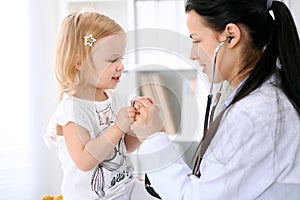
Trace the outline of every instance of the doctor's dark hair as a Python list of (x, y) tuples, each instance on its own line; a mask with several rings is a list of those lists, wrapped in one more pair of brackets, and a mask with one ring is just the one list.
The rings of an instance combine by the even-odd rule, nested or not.
[[(249, 44), (244, 50), (242, 58), (245, 64), (241, 69), (240, 73), (251, 70), (248, 78), (235, 96), (229, 107), (243, 98), (262, 85), (262, 83), (270, 77), (278, 68), (282, 83), (280, 87), (286, 95), (300, 115), (300, 47), (299, 38), (295, 24), (290, 11), (284, 3), (277, 1), (273, 1), (271, 7), (267, 9), (267, 0), (213, 0), (187, 0), (185, 6), (186, 13), (193, 10), (204, 18), (206, 25), (217, 32), (223, 31), (228, 23), (233, 23), (240, 27), (244, 27), (249, 36)], [(213, 136), (222, 117), (222, 116), (216, 118), (215, 122), (208, 131)], [(200, 158), (205, 152), (210, 142), (203, 139), (203, 143)], [(252, 63), (255, 63), (255, 67), (251, 69)], [(274, 18), (269, 14), (272, 10)], [(223, 111), (220, 115), (224, 115)]]
[(267, 0), (213, 0), (187, 0), (185, 7), (186, 12), (193, 10), (203, 17), (207, 25), (215, 31), (223, 31), (228, 23), (232, 23), (246, 27), (250, 38), (250, 43), (244, 54), (245, 65), (240, 72), (246, 71), (257, 57), (257, 52), (261, 52), (262, 49), (265, 48), (264, 52), (251, 72), (248, 79), (232, 101), (231, 105), (235, 103), (256, 89), (276, 70), (278, 57), (280, 64), (280, 68), (279, 72), (282, 80), (282, 89), (294, 106), (300, 115), (300, 47), (299, 38), (295, 24), (291, 14), (289, 10), (284, 3), (275, 0), (270, 8), (273, 12), (275, 20), (273, 19), (267, 7)]

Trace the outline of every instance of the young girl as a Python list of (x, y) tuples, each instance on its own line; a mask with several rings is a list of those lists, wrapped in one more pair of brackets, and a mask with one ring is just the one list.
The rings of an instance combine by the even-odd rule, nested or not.
[[(225, 103), (223, 111), (210, 126), (195, 154), (193, 171), (187, 167), (185, 163), (179, 159), (165, 168), (148, 173), (149, 179), (157, 193), (165, 200), (181, 199), (186, 200), (194, 199), (225, 200), (280, 200), (284, 199), (295, 200), (300, 200), (300, 46), (298, 33), (290, 11), (281, 1), (263, 0), (219, 0), (215, 1), (207, 0), (186, 0), (187, 26), (194, 44), (191, 53), (191, 58), (199, 63), (209, 78), (213, 75), (214, 67), (220, 78), (230, 83), (233, 90), (232, 94)], [(159, 153), (163, 143), (167, 143), (168, 139), (164, 133), (160, 133), (144, 141), (139, 151), (144, 154), (156, 148)], [(204, 61), (201, 52), (207, 52), (213, 60), (213, 65)], [(141, 110), (141, 116), (145, 116), (146, 108)], [(168, 150), (168, 157), (173, 157)]]
[(46, 139), (57, 146), (64, 175), (61, 188), (62, 195), (65, 200), (124, 199), (153, 199), (145, 191), (142, 184), (132, 177), (133, 168), (125, 152), (134, 150), (140, 143), (138, 139), (128, 133), (135, 117), (136, 109), (130, 106), (121, 108), (122, 104), (119, 97), (112, 91), (119, 82), (124, 67), (121, 60), (125, 50), (126, 40), (124, 31), (115, 21), (104, 15), (91, 11), (70, 13), (62, 22), (58, 35), (55, 70), (59, 86), (60, 101), (56, 111), (48, 125)]

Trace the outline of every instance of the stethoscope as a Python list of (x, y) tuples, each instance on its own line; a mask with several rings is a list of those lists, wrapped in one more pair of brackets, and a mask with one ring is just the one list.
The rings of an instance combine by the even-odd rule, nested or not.
[[(215, 110), (218, 104), (221, 97), (221, 93), (223, 85), (223, 82), (221, 83), (215, 98), (214, 101), (212, 108), (211, 107), (213, 96), (213, 91), (215, 75), (216, 66), (217, 56), (221, 48), (225, 43), (227, 40), (229, 44), (233, 38), (234, 37), (228, 37), (226, 41), (223, 41), (219, 43), (214, 52), (212, 68), (212, 76), (210, 88), (209, 93), (207, 97), (207, 101), (205, 114), (203, 132), (203, 134), (202, 141), (204, 137), (205, 137), (210, 123), (213, 121), (214, 117)], [(200, 142), (195, 153), (194, 164), (193, 170), (192, 174), (197, 176), (200, 177), (201, 175), (199, 169), (200, 171), (200, 164), (202, 160), (200, 157), (201, 146), (201, 142)]]
[[(225, 42), (223, 41), (224, 42), (220, 42), (218, 46), (216, 48), (214, 52), (212, 70), (212, 76), (210, 88), (209, 93), (207, 97), (206, 111), (205, 113), (203, 135), (204, 133), (203, 137), (204, 137), (207, 131), (209, 123), (213, 120), (213, 116), (215, 111), (215, 109), (220, 99), (221, 95), (221, 91), (223, 83), (222, 82), (218, 91), (218, 95), (216, 95), (216, 96), (212, 110), (212, 112), (210, 112), (211, 105), (213, 96), (213, 91), (215, 75), (216, 65), (217, 56), (219, 52), (221, 47), (223, 46)], [(211, 116), (209, 120), (209, 115)]]

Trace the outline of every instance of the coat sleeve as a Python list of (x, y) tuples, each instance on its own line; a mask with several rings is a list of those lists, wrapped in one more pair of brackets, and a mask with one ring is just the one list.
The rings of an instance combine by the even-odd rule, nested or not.
[[(239, 199), (247, 200), (256, 199), (267, 190), (273, 184), (284, 168), (279, 169), (274, 167), (274, 139), (271, 133), (273, 129), (269, 126), (260, 127), (260, 131), (256, 131), (255, 121), (250, 118), (248, 114), (239, 112), (239, 124), (232, 120), (224, 121), (219, 130), (227, 134), (217, 134), (213, 140), (203, 159), (200, 168), (202, 176), (199, 178), (191, 174), (191, 169), (187, 166), (173, 147), (172, 142), (165, 133), (159, 133), (146, 140), (139, 150), (143, 155), (152, 156), (151, 161), (144, 162), (142, 155), (141, 165), (145, 168), (152, 186), (161, 197), (165, 200), (179, 200), (202, 199), (207, 200), (228, 199), (232, 200)], [(236, 117), (234, 113), (227, 115), (227, 118)]]
[(152, 136), (143, 142), (138, 151), (139, 157), (139, 161), (142, 172), (147, 173), (150, 180), (151, 184), (159, 195), (164, 199), (170, 199), (174, 200), (177, 199), (181, 199), (186, 184), (189, 184), (190, 180), (189, 174), (191, 173), (191, 170), (183, 160), (179, 154), (174, 147), (172, 142), (169, 138), (165, 132), (161, 132)]
[[(143, 169), (147, 174), (152, 186), (155, 190), (161, 197), (164, 200), (180, 200), (203, 199), (207, 200), (216, 198), (209, 198), (217, 190), (218, 185), (217, 181), (209, 183), (204, 183), (197, 177), (191, 174), (192, 171), (183, 160), (180, 154), (176, 151), (166, 133), (161, 132), (153, 136), (145, 141), (141, 146), (139, 150), (139, 153), (141, 157), (140, 162)], [(152, 155), (151, 159), (148, 158)]]

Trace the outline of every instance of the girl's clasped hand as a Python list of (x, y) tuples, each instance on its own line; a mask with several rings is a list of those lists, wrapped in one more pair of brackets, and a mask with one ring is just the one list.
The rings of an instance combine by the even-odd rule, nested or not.
[[(133, 102), (131, 106), (123, 108), (119, 112), (118, 117), (116, 121), (117, 126), (124, 132), (136, 137), (141, 141), (143, 141), (153, 134), (162, 131), (164, 126), (161, 109), (155, 103), (153, 99), (149, 97), (136, 97)], [(124, 122), (124, 118), (129, 119)], [(128, 117), (124, 117), (125, 114)]]

